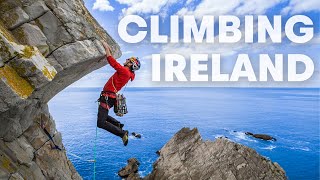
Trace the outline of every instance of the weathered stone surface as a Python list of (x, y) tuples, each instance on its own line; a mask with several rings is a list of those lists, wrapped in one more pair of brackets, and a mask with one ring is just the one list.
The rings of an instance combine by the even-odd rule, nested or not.
[(10, 61), (9, 63), (16, 71), (20, 76), (26, 79), (31, 83), (34, 88), (38, 89), (49, 82), (53, 80), (53, 79), (57, 73), (53, 66), (50, 65), (44, 56), (39, 52), (37, 48), (32, 47), (26, 48), (25, 53), (18, 57)]
[(202, 141), (201, 137), (197, 129), (191, 130), (187, 128), (182, 128), (160, 151), (160, 158), (155, 162), (153, 172), (143, 179), (155, 179), (159, 180), (164, 179), (212, 179), (216, 180), (235, 179), (249, 179), (253, 180), (262, 179), (276, 179), (278, 180), (287, 179), (284, 170), (277, 164), (261, 156), (254, 150), (245, 146), (232, 142), (225, 138), (221, 138), (217, 139), (213, 142), (209, 141)]
[(3, 67), (4, 67), (4, 63), (1, 59), (0, 61), (0, 68)]
[(9, 108), (7, 104), (1, 99), (0, 100), (0, 113), (4, 112), (8, 110), (9, 110)]
[(0, 177), (2, 177), (7, 179), (11, 176), (9, 175), (12, 174), (16, 172), (18, 168), (17, 161), (17, 160), (12, 152), (8, 148), (5, 144), (3, 140), (0, 140)]
[(79, 175), (67, 157), (65, 151), (52, 150), (52, 143), (42, 129), (39, 123), (44, 123), (47, 130), (54, 138), (55, 143), (63, 149), (62, 136), (57, 130), (53, 119), (49, 113), (47, 103), (52, 97), (72, 83), (78, 80), (85, 75), (107, 64), (105, 57), (104, 49), (98, 40), (104, 39), (112, 46), (114, 57), (119, 58), (121, 54), (120, 48), (112, 38), (99, 25), (84, 6), (82, 0), (0, 0), (0, 109), (0, 179), (28, 179), (32, 180), (55, 179), (82, 179)]
[[(7, 30), (0, 28), (0, 61), (3, 63), (5, 63), (15, 57), (20, 53), (21, 53), (24, 48), (24, 46), (23, 45), (19, 45), (12, 41), (15, 41), (12, 36)], [(0, 22), (0, 26), (1, 28), (1, 24)]]
[(17, 38), (21, 44), (27, 45), (36, 46), (43, 55), (45, 56), (49, 54), (49, 47), (47, 44), (47, 39), (45, 35), (43, 33), (38, 26), (28, 23), (26, 23), (21, 26), (17, 28), (12, 32), (15, 37), (19, 37)]
[(6, 172), (2, 169), (0, 169), (0, 179), (9, 179), (10, 175), (11, 174)]
[(89, 61), (84, 61), (80, 63), (74, 64), (75, 65), (71, 67), (73, 68), (67, 68), (62, 71), (56, 75), (52, 82), (42, 88), (35, 93), (33, 94), (34, 98), (38, 98), (42, 100), (43, 102), (47, 102), (54, 96), (61, 91), (64, 87), (68, 86), (74, 82), (74, 81), (79, 79), (90, 72), (94, 69), (97, 69), (106, 64), (105, 58), (103, 57), (98, 57), (100, 58), (96, 58)]
[(61, 46), (68, 43), (72, 42), (73, 40), (70, 34), (68, 33), (63, 25), (57, 17), (50, 11), (49, 11), (34, 21), (36, 22), (36, 23), (45, 35), (48, 40), (48, 44), (50, 48), (51, 52), (52, 51)]
[(15, 8), (20, 6), (22, 5), (20, 1), (21, 0), (1, 0), (0, 3), (0, 13), (3, 14), (8, 11)]
[(58, 73), (62, 71), (63, 69), (63, 68), (58, 62), (52, 54), (51, 56), (50, 56), (46, 58), (49, 64), (55, 68)]
[[(59, 92), (65, 87), (71, 84), (85, 75), (94, 70), (99, 68), (107, 63), (104, 54), (104, 49), (102, 52), (102, 46), (100, 42), (96, 40), (89, 42), (92, 40), (87, 40), (83, 41), (79, 41), (75, 43), (69, 44), (62, 47), (55, 51), (52, 55), (59, 65), (60, 65), (65, 69), (58, 74), (48, 86), (41, 88), (37, 93), (33, 93), (35, 97), (41, 99), (46, 102)], [(78, 52), (79, 54), (72, 52), (67, 51), (72, 50)], [(84, 49), (75, 49), (73, 48), (86, 48)], [(44, 92), (46, 93), (46, 96), (43, 96)], [(62, 54), (62, 52), (66, 53), (68, 54)], [(82, 54), (82, 56), (78, 55)], [(72, 68), (69, 67), (72, 66)]]
[(19, 164), (23, 164), (29, 166), (30, 166), (34, 156), (33, 154), (34, 150), (25, 137), (21, 136), (16, 141), (8, 142), (6, 144), (8, 147), (13, 153), (18, 161)]
[(37, 1), (25, 7), (24, 10), (29, 16), (30, 20), (33, 20), (41, 16), (45, 13), (49, 11), (48, 7), (47, 7), (43, 1)]
[(48, 142), (48, 139), (44, 132), (43, 131), (38, 124), (34, 124), (28, 128), (24, 133), (24, 135), (28, 140), (31, 144), (34, 149), (36, 150), (42, 147), (43, 143), (44, 145), (47, 140)]
[[(57, 134), (56, 129), (56, 127), (54, 121), (50, 115), (48, 113), (48, 107), (46, 106), (44, 106), (40, 108), (42, 109), (42, 110), (35, 119), (36, 122), (38, 122), (33, 124), (24, 132), (23, 136), (24, 135), (30, 143), (33, 148), (37, 151), (39, 149), (46, 143), (50, 140), (49, 139), (42, 128), (40, 127), (40, 123), (41, 124), (45, 125), (47, 131), (52, 135), (53, 135)], [(62, 140), (58, 140), (59, 142)]]
[[(36, 156), (36, 162), (42, 169), (42, 171), (45, 177), (49, 179), (81, 179), (80, 175), (73, 174), (70, 168), (69, 167), (69, 161), (65, 161), (65, 159), (67, 159), (65, 152), (56, 150), (52, 150), (51, 145), (47, 144), (45, 144), (42, 148), (37, 151)], [(74, 176), (74, 178), (71, 177)], [(65, 168), (60, 168), (63, 167)]]
[(12, 104), (8, 107), (11, 107), (6, 111), (1, 113), (0, 116), (1, 116), (0, 137), (9, 142), (13, 141), (18, 137), (22, 135), (22, 134), (33, 122), (34, 115), (32, 114), (40, 110), (35, 107), (37, 106), (31, 105), (37, 100), (32, 100), (32, 102), (21, 100), (18, 104), (12, 105)]
[(16, 8), (8, 10), (8, 11), (0, 15), (0, 17), (4, 23), (8, 28), (10, 30), (14, 29), (19, 26), (28, 21), (29, 21), (29, 17), (24, 11), (21, 7), (16, 7)]
[(128, 180), (140, 179), (138, 172), (138, 168), (140, 164), (136, 158), (131, 158), (127, 160), (127, 166), (123, 167), (120, 171), (119, 169), (118, 175), (122, 178), (126, 178)]
[(75, 64), (81, 63), (88, 60), (101, 57), (103, 56), (103, 53), (99, 51), (99, 50), (91, 40), (87, 40), (83, 41), (78, 41), (74, 43), (66, 45), (61, 47), (55, 51), (52, 54), (58, 62), (63, 68), (68, 68), (74, 65)]
[(85, 7), (81, 0), (71, 0), (62, 2), (58, 0), (45, 0), (46, 4), (53, 12), (59, 19), (66, 23), (64, 25), (68, 31), (72, 36), (76, 40), (82, 40), (92, 38), (100, 38), (107, 41), (108, 43), (113, 45), (111, 47), (114, 54), (113, 54), (116, 58), (121, 56), (121, 52), (119, 51), (120, 47), (115, 42), (108, 34), (96, 21)]
[(20, 166), (19, 173), (23, 175), (24, 178), (25, 176), (25, 179), (32, 180), (44, 180), (46, 179), (44, 175), (42, 174), (41, 170), (38, 165), (34, 162), (32, 161), (29, 166), (30, 167), (24, 166)]
[(9, 180), (24, 180), (24, 179), (19, 173), (15, 173), (10, 176)]
[(7, 105), (14, 106), (19, 104), (23, 98), (27, 98), (32, 93), (34, 89), (32, 87), (25, 79), (21, 78), (17, 72), (10, 66), (8, 65), (3, 66), (5, 67), (0, 68), (0, 88), (1, 92), (0, 97)]

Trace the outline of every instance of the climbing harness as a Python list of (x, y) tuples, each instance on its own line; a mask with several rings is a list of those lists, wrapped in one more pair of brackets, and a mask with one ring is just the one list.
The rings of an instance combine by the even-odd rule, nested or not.
[[(101, 106), (102, 106), (107, 109), (110, 109), (108, 102), (109, 97), (114, 98), (116, 99), (116, 103), (114, 105), (114, 111), (116, 115), (122, 117), (123, 115), (128, 113), (126, 101), (124, 94), (120, 94), (117, 90), (114, 85), (113, 78), (112, 76), (112, 84), (115, 90), (115, 92), (103, 91), (101, 91), (100, 96), (96, 102), (99, 102)], [(124, 91), (126, 90), (127, 84), (126, 85)]]

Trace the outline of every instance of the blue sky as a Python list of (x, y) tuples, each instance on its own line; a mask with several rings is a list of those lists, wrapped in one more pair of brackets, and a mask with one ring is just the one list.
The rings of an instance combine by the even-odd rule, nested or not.
[[(320, 16), (320, 0), (314, 0), (229, 0), (164, 0), (160, 1), (154, 0), (84, 0), (86, 6), (92, 14), (102, 26), (120, 45), (123, 55), (118, 61), (122, 63), (126, 57), (137, 56), (142, 60), (142, 69), (137, 72), (137, 80), (133, 82), (128, 86), (233, 86), (237, 86), (245, 87), (249, 86), (286, 87), (319, 87), (320, 82), (319, 78), (320, 46), (319, 26)], [(149, 38), (149, 33), (143, 42), (135, 44), (130, 44), (123, 41), (118, 34), (118, 24), (121, 18), (131, 14), (140, 16), (144, 18), (150, 28), (150, 15), (159, 15), (161, 20), (160, 25), (160, 34), (170, 35), (170, 15), (193, 15), (200, 20), (203, 15), (236, 15), (242, 21), (243, 15), (266, 15), (269, 17), (276, 15), (282, 15), (283, 22), (294, 15), (300, 14), (308, 16), (314, 22), (314, 38), (309, 42), (305, 44), (294, 44), (284, 37), (281, 44), (277, 44), (268, 42), (263, 44), (256, 43), (250, 44), (241, 42), (232, 44), (218, 44), (220, 43), (208, 44), (204, 43), (200, 44), (193, 43), (189, 44), (177, 43), (179, 44), (151, 44)], [(257, 62), (258, 54), (269, 54), (271, 57), (275, 54), (281, 54), (298, 53), (305, 54), (311, 58), (315, 64), (315, 70), (314, 74), (309, 80), (302, 83), (289, 83), (285, 82), (277, 83), (271, 81), (266, 83), (250, 83), (246, 81), (235, 83), (228, 83), (222, 84), (209, 82), (205, 83), (178, 83), (168, 84), (156, 83), (151, 81), (151, 54), (158, 54), (175, 53), (182, 54), (187, 57), (192, 53), (204, 53), (208, 54), (217, 53), (222, 55), (223, 71), (230, 74), (238, 54), (243, 53), (249, 54), (252, 61), (253, 67), (257, 66)], [(106, 66), (77, 81), (73, 86), (96, 87), (102, 87), (110, 75), (114, 72), (110, 66)], [(134, 26), (130, 26), (128, 30), (131, 33), (136, 33), (138, 28)], [(187, 77), (190, 69), (186, 68), (185, 73)], [(297, 31), (299, 26), (295, 26), (295, 31)], [(210, 72), (210, 64), (208, 71)]]

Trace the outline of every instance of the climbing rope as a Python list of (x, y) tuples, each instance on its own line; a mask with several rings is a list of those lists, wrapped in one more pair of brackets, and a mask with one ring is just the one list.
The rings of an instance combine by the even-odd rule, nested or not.
[(98, 128), (96, 125), (96, 133), (94, 147), (94, 161), (93, 159), (94, 166), (94, 171), (93, 180), (96, 180), (96, 150), (97, 138), (98, 134), (97, 130), (98, 132)]
[[(94, 146), (94, 159), (90, 161), (94, 163), (93, 172), (93, 180), (96, 180), (96, 164), (97, 160), (95, 159), (97, 159), (96, 154), (97, 156), (97, 146), (98, 132), (98, 128), (96, 125), (96, 132)], [(122, 92), (124, 93), (128, 84), (127, 82)], [(106, 57), (102, 58), (99, 61), (106, 59), (104, 58)], [(94, 102), (98, 103), (98, 107), (99, 105), (98, 100)], [(112, 81), (113, 86), (114, 86), (113, 82), (113, 78)]]

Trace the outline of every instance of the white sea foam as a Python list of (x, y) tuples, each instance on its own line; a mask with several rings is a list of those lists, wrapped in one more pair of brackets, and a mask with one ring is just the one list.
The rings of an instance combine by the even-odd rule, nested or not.
[(133, 140), (137, 139), (135, 136), (131, 135), (127, 136), (129, 137), (129, 140)]
[(260, 149), (273, 150), (275, 147), (276, 149), (276, 146), (270, 145), (271, 146), (263, 147)]
[(138, 138), (132, 135), (127, 136), (129, 137), (129, 140), (138, 140), (143, 139), (144, 135), (143, 137), (143, 134), (139, 134), (141, 135), (141, 138)]
[(310, 148), (308, 147), (290, 147), (290, 149), (295, 150), (309, 151), (310, 151)]
[(68, 152), (68, 154), (76, 158), (81, 159), (83, 158), (79, 156), (70, 152)]
[(257, 140), (252, 139), (249, 137), (243, 132), (234, 132), (230, 131), (230, 134), (234, 136), (236, 136), (234, 137), (238, 140), (243, 140), (253, 142), (257, 142)]
[(148, 173), (144, 170), (145, 171), (140, 171), (139, 169), (138, 173), (141, 177), (145, 177), (147, 174)]
[(217, 134), (213, 137), (215, 137), (215, 139), (222, 137), (226, 137), (225, 136), (221, 134)]

